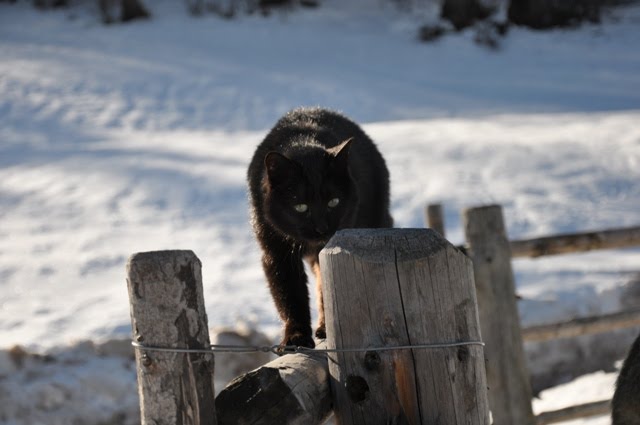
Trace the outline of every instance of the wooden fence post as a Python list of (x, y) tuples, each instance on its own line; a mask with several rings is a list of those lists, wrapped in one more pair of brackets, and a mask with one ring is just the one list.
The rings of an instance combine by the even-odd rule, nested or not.
[(479, 314), (483, 338), (486, 344), (485, 354), (487, 359), (487, 378), (489, 386), (489, 399), (494, 425), (529, 425), (535, 423), (531, 405), (532, 394), (525, 359), (515, 292), (510, 250), (503, 220), (502, 210), (499, 204), (476, 208), (471, 208), (464, 211), (464, 224), (469, 256), (472, 259), (478, 300)]
[(445, 236), (443, 209), (441, 204), (429, 204), (426, 209), (425, 214), (426, 223), (428, 227), (438, 232), (440, 235)]
[[(134, 254), (129, 260), (127, 267), (127, 279), (134, 339), (140, 343), (150, 346), (203, 349), (209, 347), (210, 343), (202, 288), (201, 263), (192, 251), (159, 251)], [(214, 400), (214, 363), (213, 354), (202, 354), (147, 351), (136, 348), (136, 360), (142, 424), (151, 425), (169, 424), (216, 425), (216, 418)]]
[(327, 333), (327, 347), (341, 349), (367, 349), (366, 352), (338, 352), (329, 354), (330, 380), (336, 418), (339, 424), (489, 424), (489, 418), (483, 348), (474, 343), (457, 346), (387, 350), (378, 348), (430, 344), (472, 342), (480, 340), (472, 265), (468, 258), (431, 229), (351, 229), (337, 232), (320, 254)]

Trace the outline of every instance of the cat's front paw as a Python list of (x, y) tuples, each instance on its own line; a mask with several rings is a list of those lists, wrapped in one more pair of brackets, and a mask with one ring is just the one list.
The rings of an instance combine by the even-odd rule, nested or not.
[(286, 333), (280, 345), (284, 349), (281, 351), (285, 352), (287, 351), (284, 347), (298, 347), (315, 348), (315, 343), (311, 335), (298, 331), (290, 333)]
[(315, 334), (316, 338), (321, 339), (326, 339), (326, 329), (324, 324), (320, 325), (319, 325), (315, 332)]

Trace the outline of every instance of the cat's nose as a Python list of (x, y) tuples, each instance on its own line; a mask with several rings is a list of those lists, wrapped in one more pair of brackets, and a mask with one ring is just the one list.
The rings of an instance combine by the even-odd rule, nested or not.
[(315, 225), (315, 229), (318, 234), (323, 235), (327, 233), (328, 231), (328, 224), (326, 223), (316, 223)]

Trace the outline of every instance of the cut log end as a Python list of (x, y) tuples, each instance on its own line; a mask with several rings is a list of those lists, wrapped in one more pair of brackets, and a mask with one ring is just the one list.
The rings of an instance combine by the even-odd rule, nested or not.
[[(328, 373), (326, 356), (318, 354), (305, 354), (297, 353), (283, 356), (255, 370), (242, 375), (231, 382), (220, 393), (215, 401), (219, 424), (248, 425), (266, 425), (278, 423), (313, 425), (323, 423), (331, 412), (331, 401), (328, 380)], [(318, 344), (321, 349), (325, 344)]]
[[(379, 262), (412, 261), (429, 257), (446, 249), (447, 245), (454, 247), (436, 231), (432, 229), (418, 228), (414, 229), (347, 229), (338, 231), (327, 244), (323, 251), (326, 255), (347, 254), (368, 262)], [(383, 248), (393, 246), (392, 250)]]

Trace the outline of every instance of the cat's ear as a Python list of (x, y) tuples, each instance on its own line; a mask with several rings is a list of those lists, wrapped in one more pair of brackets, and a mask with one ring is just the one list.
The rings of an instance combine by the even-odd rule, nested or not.
[(334, 166), (340, 169), (348, 169), (348, 160), (350, 148), (354, 140), (353, 136), (338, 145), (327, 150), (334, 157), (333, 162)]
[(299, 173), (299, 167), (297, 164), (278, 152), (269, 152), (265, 157), (264, 162), (268, 178), (270, 183), (275, 184), (296, 178)]

